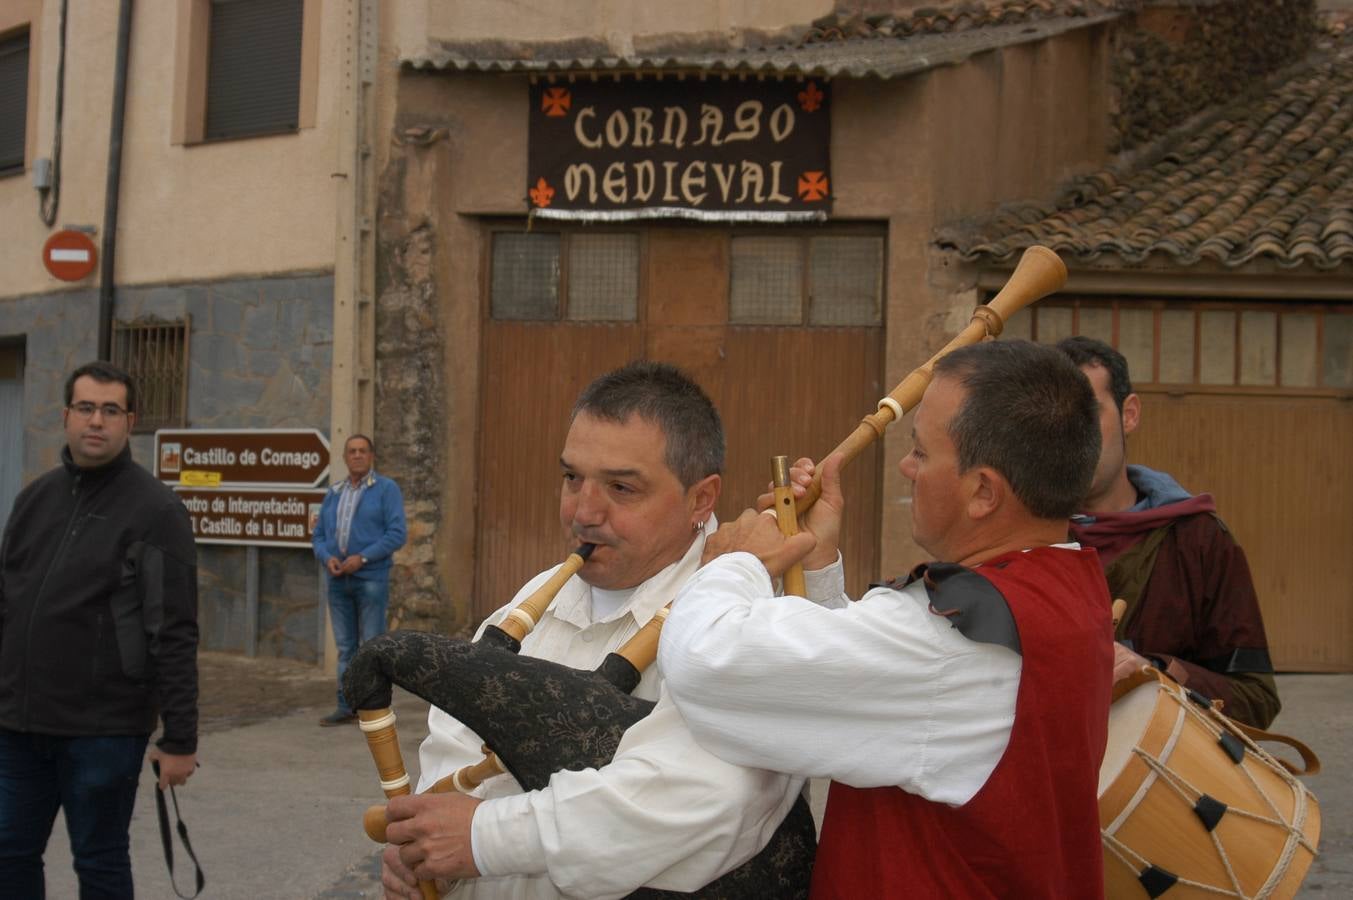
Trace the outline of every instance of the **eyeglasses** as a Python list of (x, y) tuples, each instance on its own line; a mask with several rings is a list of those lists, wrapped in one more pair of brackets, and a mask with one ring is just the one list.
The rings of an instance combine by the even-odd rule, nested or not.
[(116, 420), (127, 414), (127, 410), (113, 403), (97, 404), (87, 401), (82, 401), (70, 404), (68, 408), (74, 413), (81, 418), (87, 419), (92, 417), (97, 410), (105, 420)]

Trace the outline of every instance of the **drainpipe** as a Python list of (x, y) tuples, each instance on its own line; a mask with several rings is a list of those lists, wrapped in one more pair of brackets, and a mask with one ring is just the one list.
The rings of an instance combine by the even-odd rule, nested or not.
[(117, 47), (110, 134), (101, 258), (100, 292), (98, 312), (98, 359), (111, 360), (111, 339), (114, 314), (114, 268), (124, 121), (132, 5), (132, 0), (121, 0), (119, 14)]

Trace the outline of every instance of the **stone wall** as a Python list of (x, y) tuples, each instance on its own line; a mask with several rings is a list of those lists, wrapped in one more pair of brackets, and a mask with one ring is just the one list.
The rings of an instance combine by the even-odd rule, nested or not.
[(1281, 67), (1300, 58), (1311, 48), (1316, 34), (1315, 0), (1177, 0), (1148, 3), (1120, 29), (1111, 78), (1118, 97), (1113, 119), (1114, 152), (1140, 147), (1205, 109), (1238, 96)]
[(413, 128), (400, 131), (380, 185), (380, 241), (377, 252), (376, 365), (375, 437), (380, 470), (398, 481), (404, 496), (408, 535), (406, 547), (394, 557), (390, 594), (390, 627), (438, 631), (450, 623), (434, 554), (441, 517), (441, 486), (446, 474), (440, 436), (445, 417), (443, 332), (439, 321), (435, 242), (435, 176), (443, 131)]
[[(118, 321), (191, 319), (187, 426), (206, 428), (262, 428), (313, 427), (328, 432), (330, 400), (329, 377), (332, 352), (332, 275), (314, 275), (119, 289), (114, 302)], [(0, 337), (23, 336), (25, 347), (24, 394), (25, 448), (24, 477), (26, 482), (57, 464), (64, 439), (61, 419), (65, 375), (97, 355), (97, 290), (80, 290), (0, 301)], [(315, 661), (322, 654), (318, 616), (319, 576), (313, 555), (306, 549), (260, 548), (259, 654)], [(244, 623), (245, 547), (199, 545), (199, 614), (203, 649), (244, 650)], [(133, 457), (149, 468), (153, 461), (153, 435), (143, 433), (132, 438)]]

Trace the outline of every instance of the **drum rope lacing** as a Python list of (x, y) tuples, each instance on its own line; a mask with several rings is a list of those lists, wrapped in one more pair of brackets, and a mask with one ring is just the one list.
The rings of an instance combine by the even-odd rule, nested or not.
[[(1293, 823), (1284, 822), (1273, 799), (1249, 770), (1242, 766), (1241, 770), (1252, 787), (1263, 799), (1276, 819), (1228, 805), (1227, 812), (1286, 830), (1287, 836), (1283, 850), (1264, 884), (1252, 896), (1244, 893), (1229, 856), (1215, 831), (1208, 834), (1232, 884), (1231, 889), (1195, 881), (1173, 873), (1177, 880), (1176, 884), (1223, 896), (1251, 900), (1262, 900), (1269, 897), (1289, 868), (1298, 845), (1315, 854), (1315, 849), (1302, 832), (1308, 812), (1308, 791), (1298, 779), (1246, 734), (1234, 728), (1224, 727), (1226, 732), (1239, 738), (1249, 752), (1265, 761), (1292, 791), (1294, 796)], [(1194, 806), (1204, 792), (1174, 773), (1159, 759), (1139, 747), (1132, 750), (1156, 776), (1182, 799)], [(1166, 688), (1166, 692), (1181, 708), (1183, 713), (1197, 720), (1211, 736), (1220, 740), (1225, 721), (1209, 706), (1207, 716), (1203, 716), (1188, 699), (1182, 686)], [(1109, 829), (1101, 829), (1104, 847), (1135, 874), (1153, 864), (1111, 834)], [(1114, 821), (1113, 829), (1126, 818), (1127, 810)], [(1140, 790), (1133, 802), (1134, 806), (1146, 792)], [(1173, 749), (1173, 740), (1164, 749)]]

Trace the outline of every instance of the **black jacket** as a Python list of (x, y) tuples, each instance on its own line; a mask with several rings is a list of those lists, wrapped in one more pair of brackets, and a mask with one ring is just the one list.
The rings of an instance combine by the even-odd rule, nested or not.
[(165, 730), (157, 745), (167, 753), (186, 754), (197, 750), (197, 591), (195, 546), (187, 511), (175, 494), (132, 460), (129, 448), (106, 466), (81, 470), (63, 447), (63, 465), (34, 481), (17, 496), (0, 548), (0, 727), (16, 731), (65, 736), (151, 734), (161, 712)]

